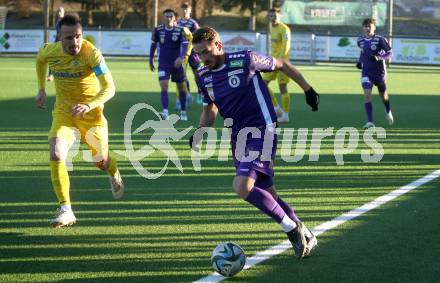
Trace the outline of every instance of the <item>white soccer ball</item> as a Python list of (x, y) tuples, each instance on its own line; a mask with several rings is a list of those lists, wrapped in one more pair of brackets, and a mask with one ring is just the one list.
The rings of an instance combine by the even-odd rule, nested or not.
[(212, 253), (211, 260), (214, 270), (220, 274), (227, 277), (231, 277), (235, 275), (240, 272), (243, 268), (245, 264), (246, 260), (246, 256), (243, 249), (238, 245), (232, 242), (225, 242), (227, 243), (222, 243), (216, 246)]

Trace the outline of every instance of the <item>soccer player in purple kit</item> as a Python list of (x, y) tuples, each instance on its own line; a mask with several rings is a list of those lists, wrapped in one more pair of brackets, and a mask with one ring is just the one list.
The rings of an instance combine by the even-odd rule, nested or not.
[[(177, 21), (177, 25), (182, 27), (186, 27), (192, 34), (199, 28), (199, 24), (191, 17), (191, 6), (188, 2), (184, 2), (181, 6), (182, 17)], [(200, 65), (200, 60), (192, 49), (191, 52), (186, 63), (190, 66), (194, 75), (196, 84), (197, 85), (199, 94), (198, 93), (197, 102), (198, 104), (202, 104), (203, 101), (197, 77), (196, 72)], [(186, 77), (186, 81), (189, 98), (192, 98), (190, 92), (190, 87), (188, 79)]]
[[(307, 103), (311, 106), (313, 111), (318, 110), (319, 96), (307, 82), (298, 70), (285, 60), (266, 56), (250, 51), (242, 51), (231, 53), (225, 53), (218, 34), (215, 30), (209, 27), (202, 27), (196, 31), (193, 37), (194, 49), (204, 64), (198, 71), (200, 82), (204, 97), (204, 107), (200, 118), (199, 127), (212, 127), (218, 112), (225, 119), (232, 120), (231, 144), (236, 174), (233, 183), (233, 188), (240, 198), (248, 202), (279, 223), (293, 246), (295, 257), (299, 259), (308, 256), (317, 243), (317, 239), (312, 233), (297, 217), (293, 209), (277, 195), (273, 181), (273, 169), (277, 140), (275, 131), (276, 123), (276, 117), (267, 86), (263, 80), (260, 73), (281, 70), (300, 86), (305, 91)], [(190, 139), (190, 146), (197, 150), (196, 145), (200, 143), (202, 137), (196, 133)], [(256, 154), (254, 160), (249, 159), (250, 155)]]
[(169, 79), (176, 83), (178, 89), (181, 108), (180, 119), (186, 121), (188, 118), (186, 110), (186, 97), (185, 74), (182, 64), (188, 48), (188, 42), (184, 34), (184, 28), (176, 25), (176, 12), (171, 9), (167, 9), (163, 11), (164, 23), (156, 27), (155, 28), (152, 34), (149, 62), (151, 71), (155, 70), (153, 58), (157, 47), (159, 47), (158, 62), (158, 76), (161, 89), (161, 101), (163, 109), (161, 114), (164, 119), (168, 119), (168, 106), (169, 102), (168, 95), (168, 91)]
[(373, 122), (372, 91), (373, 85), (377, 86), (380, 96), (385, 107), (386, 116), (389, 126), (395, 122), (391, 110), (389, 96), (387, 92), (386, 79), (386, 71), (385, 60), (389, 59), (392, 55), (392, 51), (390, 46), (385, 38), (375, 34), (376, 26), (376, 21), (371, 18), (366, 18), (362, 24), (364, 35), (358, 39), (357, 44), (361, 50), (359, 60), (355, 67), (362, 70), (361, 81), (364, 92), (365, 100), (365, 109), (367, 116), (367, 122), (364, 127), (366, 129), (375, 126)]

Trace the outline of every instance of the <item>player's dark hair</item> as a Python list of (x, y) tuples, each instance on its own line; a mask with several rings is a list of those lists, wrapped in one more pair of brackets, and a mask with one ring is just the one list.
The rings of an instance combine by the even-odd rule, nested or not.
[(363, 26), (367, 26), (371, 24), (372, 24), (376, 26), (376, 20), (373, 18), (367, 18), (363, 20), (362, 25)]
[(181, 6), (182, 9), (191, 8), (191, 4), (190, 6), (189, 2), (184, 2)]
[(219, 39), (219, 36), (216, 30), (211, 27), (207, 26), (204, 26), (195, 31), (193, 35), (192, 43), (199, 43), (203, 41), (212, 42)]
[(78, 24), (82, 25), (81, 24), (81, 20), (78, 14), (76, 13), (68, 13), (70, 14), (66, 14), (59, 22), (59, 25), (60, 27), (64, 25), (67, 26), (74, 26)]
[(165, 9), (163, 12), (163, 14), (169, 13), (173, 13), (174, 16), (177, 17), (177, 13), (172, 9)]
[(280, 9), (276, 8), (271, 8), (269, 11), (269, 13), (280, 13)]

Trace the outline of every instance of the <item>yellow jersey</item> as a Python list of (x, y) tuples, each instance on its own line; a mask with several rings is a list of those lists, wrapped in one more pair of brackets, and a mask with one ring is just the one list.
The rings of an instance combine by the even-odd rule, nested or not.
[[(54, 77), (56, 92), (55, 110), (61, 110), (65, 112), (70, 112), (71, 107), (77, 104), (88, 104), (91, 109), (100, 106), (113, 95), (100, 91), (100, 82), (97, 77), (103, 74), (109, 73), (109, 70), (100, 51), (92, 44), (84, 39), (79, 55), (71, 55), (64, 52), (61, 42), (47, 43), (40, 49), (37, 55), (37, 72), (39, 75), (39, 88), (44, 89), (45, 74), (47, 73), (41, 69), (47, 70), (48, 65)], [(44, 74), (42, 79), (40, 74)]]
[(272, 26), (271, 35), (271, 55), (274, 57), (284, 59), (289, 59), (290, 45), (291, 37), (291, 33), (290, 29), (287, 25), (283, 23), (280, 23), (275, 26)]
[(185, 37), (188, 41), (188, 46), (187, 51), (185, 55), (186, 57), (190, 55), (192, 50), (192, 42), (193, 36), (191, 32), (188, 28), (184, 27), (183, 30), (184, 35)]

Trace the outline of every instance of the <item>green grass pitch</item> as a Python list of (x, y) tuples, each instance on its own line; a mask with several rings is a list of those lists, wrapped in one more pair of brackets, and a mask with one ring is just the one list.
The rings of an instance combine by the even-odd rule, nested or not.
[[(286, 239), (278, 225), (236, 196), (231, 187), (234, 171), (231, 162), (218, 161), (215, 157), (202, 162), (202, 172), (195, 172), (192, 166), (186, 138), (173, 142), (183, 166), (183, 174), (171, 163), (163, 176), (152, 181), (142, 178), (126, 158), (119, 156), (119, 163), (126, 185), (125, 198), (119, 201), (113, 200), (105, 174), (78, 156), (74, 159), (74, 170), (70, 172), (72, 204), (78, 220), (76, 225), (63, 229), (50, 229), (49, 221), (57, 207), (55, 196), (51, 188), (48, 155), (47, 135), (50, 125), (54, 91), (53, 83), (48, 83), (49, 97), (46, 110), (36, 109), (34, 99), (37, 88), (33, 59), (0, 58), (0, 282), (49, 282), (53, 281), (116, 282), (190, 282), (211, 274), (210, 253), (217, 244), (224, 241), (234, 241), (240, 244), (249, 257)], [(388, 78), (395, 123), (392, 127), (386, 125), (383, 108), (376, 91), (374, 95), (375, 124), (386, 128), (386, 139), (377, 139), (384, 147), (384, 157), (379, 163), (364, 163), (359, 152), (364, 148), (361, 127), (365, 122), (359, 72), (351, 65), (318, 65), (298, 67), (321, 95), (320, 111), (312, 113), (295, 83), (288, 84), (292, 93), (291, 123), (281, 126), (298, 129), (355, 127), (361, 132), (358, 150), (344, 156), (345, 166), (338, 166), (333, 155), (334, 136), (323, 140), (319, 161), (308, 161), (308, 154), (297, 163), (286, 163), (278, 156), (276, 162), (276, 183), (279, 194), (294, 206), (299, 216), (312, 228), (440, 168), (440, 72), (439, 68), (391, 67)], [(291, 249), (226, 281), (242, 282), (439, 282), (440, 268), (438, 263), (440, 223), (440, 180), (436, 179), (407, 194), (321, 235), (318, 247), (312, 257), (301, 262), (293, 259)], [(124, 150), (123, 129), (125, 116), (132, 105), (143, 101), (160, 109), (159, 89), (157, 75), (148, 71), (147, 60), (108, 59), (116, 84), (118, 93), (106, 106), (105, 111), (109, 124), (111, 150)], [(159, 170), (164, 164), (164, 155), (155, 154), (141, 162), (149, 171)], [(177, 123), (180, 130), (197, 123), (201, 107), (194, 104), (189, 111), (190, 121)], [(147, 144), (151, 132), (133, 136), (137, 148)], [(147, 111), (140, 111), (135, 120), (136, 125), (154, 117)], [(174, 87), (171, 87), (170, 105), (174, 104)], [(221, 128), (222, 120), (218, 118), (216, 126)], [(270, 87), (278, 91), (273, 81)]]

